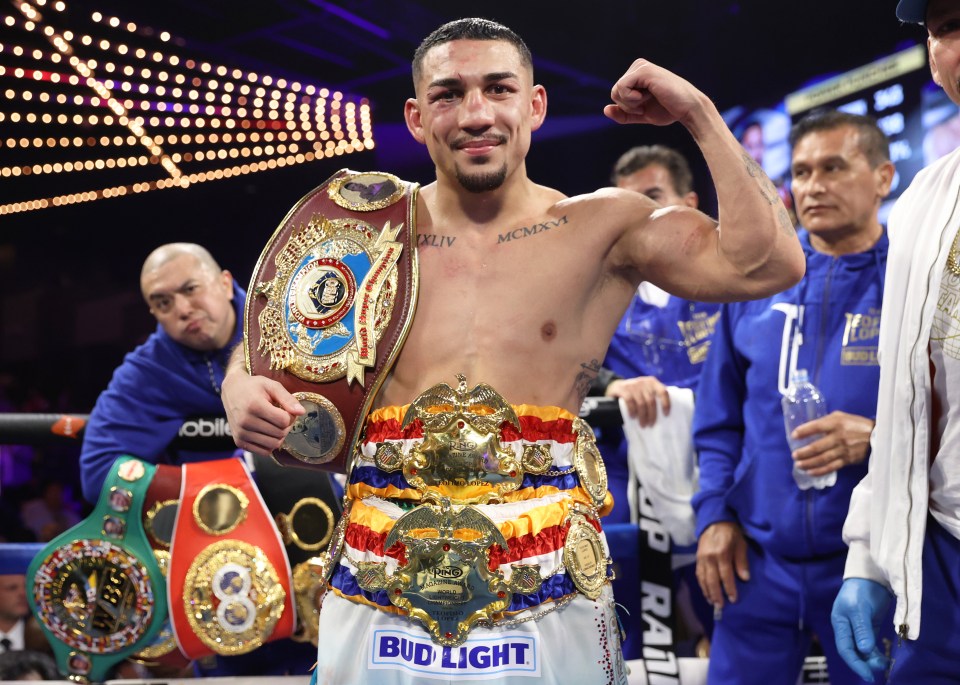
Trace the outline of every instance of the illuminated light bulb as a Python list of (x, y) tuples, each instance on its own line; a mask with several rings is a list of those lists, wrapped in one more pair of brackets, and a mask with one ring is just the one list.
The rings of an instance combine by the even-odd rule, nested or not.
[(128, 46), (124, 44), (119, 44), (116, 49), (119, 54), (124, 55), (128, 52)]

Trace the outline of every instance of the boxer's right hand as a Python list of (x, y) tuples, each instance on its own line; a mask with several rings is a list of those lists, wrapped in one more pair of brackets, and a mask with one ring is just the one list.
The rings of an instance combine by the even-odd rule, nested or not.
[(251, 376), (243, 369), (231, 368), (225, 376), (221, 390), (221, 397), (235, 443), (242, 449), (265, 456), (280, 448), (296, 417), (306, 413), (301, 404), (278, 382), (262, 376)]

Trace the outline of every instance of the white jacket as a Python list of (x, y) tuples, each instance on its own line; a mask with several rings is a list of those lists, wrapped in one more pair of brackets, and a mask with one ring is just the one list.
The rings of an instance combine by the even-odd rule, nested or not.
[[(888, 228), (890, 243), (880, 330), (879, 355), (881, 368), (876, 424), (872, 437), (869, 473), (854, 490), (842, 536), (850, 546), (844, 577), (867, 578), (885, 584), (897, 597), (894, 623), (900, 635), (915, 640), (919, 635), (922, 586), (921, 558), (929, 505), (928, 491), (931, 427), (931, 387), (928, 346), (937, 297), (950, 245), (960, 225), (960, 148), (919, 173), (891, 211)], [(950, 468), (960, 470), (960, 454), (951, 456)]]

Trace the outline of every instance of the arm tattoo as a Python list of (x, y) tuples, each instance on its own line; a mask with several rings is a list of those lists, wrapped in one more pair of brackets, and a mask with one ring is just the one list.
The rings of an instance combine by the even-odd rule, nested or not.
[(785, 208), (781, 208), (778, 214), (779, 223), (785, 235), (793, 237), (796, 236), (796, 229), (790, 218), (789, 214)]
[[(775, 204), (779, 198), (779, 194), (775, 185), (766, 175), (762, 169), (753, 158), (744, 153), (743, 159), (749, 175), (758, 180), (758, 188), (762, 197), (771, 205)], [(779, 225), (784, 234), (790, 236), (795, 235), (796, 231), (785, 208), (781, 207), (777, 215)]]
[(580, 364), (580, 370), (575, 379), (575, 387), (579, 401), (581, 404), (588, 393), (594, 380), (597, 376), (601, 368), (600, 360), (593, 359), (589, 362)]
[(757, 180), (759, 189), (762, 197), (771, 205), (776, 204), (778, 197), (776, 187), (756, 161), (744, 152), (742, 157), (749, 175)]

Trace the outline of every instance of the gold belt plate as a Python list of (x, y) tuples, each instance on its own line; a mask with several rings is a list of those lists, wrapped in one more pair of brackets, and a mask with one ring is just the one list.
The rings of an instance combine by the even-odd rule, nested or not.
[(465, 375), (457, 374), (459, 386), (455, 389), (445, 383), (440, 383), (423, 392), (411, 404), (403, 417), (402, 428), (406, 428), (416, 420), (422, 422), (424, 439), (404, 457), (395, 443), (385, 442), (378, 446), (375, 458), (376, 467), (387, 472), (401, 470), (407, 482), (423, 495), (430, 490), (442, 489), (454, 504), (476, 504), (502, 501), (504, 495), (519, 488), (525, 473), (544, 473), (550, 466), (549, 456), (544, 450), (526, 449), (519, 461), (512, 449), (504, 448), (499, 441), (501, 424), (507, 422), (520, 432), (520, 422), (514, 410), (500, 394), (490, 386), (481, 383), (468, 390)]
[(259, 548), (239, 540), (228, 539), (213, 543), (200, 552), (189, 568), (185, 577), (183, 602), (185, 614), (192, 629), (204, 645), (219, 655), (245, 654), (264, 644), (272, 633), (284, 609), (286, 592), (271, 562)]
[(494, 544), (506, 549), (506, 540), (493, 522), (474, 507), (452, 504), (448, 498), (437, 498), (440, 502), (423, 504), (399, 518), (387, 536), (384, 546), (387, 550), (397, 542), (404, 544), (407, 562), (388, 577), (384, 562), (360, 562), (356, 578), (360, 587), (369, 591), (385, 590), (391, 602), (427, 628), (434, 642), (444, 646), (458, 646), (466, 641), (469, 631), (480, 621), (489, 621), (509, 606), (513, 593), (535, 593), (542, 583), (539, 565), (514, 564), (509, 582), (499, 570), (489, 570), (489, 550)]

